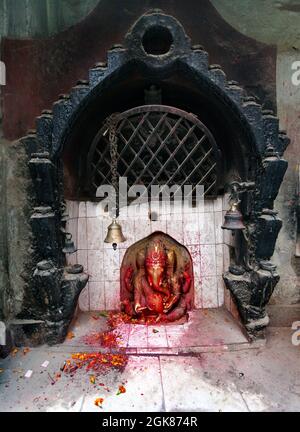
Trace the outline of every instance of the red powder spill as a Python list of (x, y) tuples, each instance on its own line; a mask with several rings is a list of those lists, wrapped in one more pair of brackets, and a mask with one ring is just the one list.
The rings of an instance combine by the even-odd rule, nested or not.
[(82, 337), (82, 340), (85, 344), (90, 345), (101, 345), (101, 333), (92, 333), (92, 334)]
[(94, 372), (103, 374), (107, 373), (110, 369), (123, 370), (128, 362), (128, 356), (121, 354), (113, 354), (91, 353), (77, 353), (72, 355), (71, 359), (67, 360), (64, 370), (65, 373), (73, 373), (79, 369), (85, 368), (87, 372), (93, 371)]
[(108, 332), (94, 333), (90, 334), (92, 335), (87, 335), (82, 338), (84, 343), (95, 346), (96, 345), (107, 348), (118, 348), (119, 346), (119, 342), (122, 338), (121, 335), (110, 331), (106, 331)]
[(108, 326), (112, 329), (116, 329), (119, 325), (124, 324), (137, 324), (156, 325), (158, 324), (156, 320), (158, 316), (151, 315), (147, 315), (146, 311), (140, 318), (133, 318), (125, 313), (124, 312), (120, 312), (116, 313), (110, 312), (107, 321)]
[(109, 328), (114, 329), (118, 327), (119, 325), (132, 322), (132, 318), (130, 316), (123, 312), (120, 312), (116, 313), (110, 312), (108, 316), (107, 323), (109, 327)]
[[(86, 344), (95, 346), (96, 345), (107, 348), (114, 349), (119, 348), (119, 354), (109, 353), (77, 353), (72, 355), (71, 359), (66, 360), (63, 371), (67, 374), (74, 374), (77, 370), (85, 368), (86, 372), (93, 372), (97, 374), (105, 374), (111, 369), (122, 371), (128, 363), (128, 355), (122, 353), (123, 348), (118, 346), (122, 335), (112, 331), (114, 329), (123, 324), (156, 324), (156, 317), (152, 315), (145, 315), (138, 319), (135, 319), (123, 312), (114, 313), (110, 311), (107, 321), (108, 326), (111, 330), (106, 332), (93, 333), (83, 337), (83, 340)], [(100, 382), (100, 386), (104, 386), (104, 384)], [(110, 389), (104, 388), (108, 391)]]
[(111, 348), (115, 348), (119, 346), (119, 340), (121, 340), (121, 335), (118, 334), (113, 332), (104, 332), (101, 336), (101, 345), (104, 347)]

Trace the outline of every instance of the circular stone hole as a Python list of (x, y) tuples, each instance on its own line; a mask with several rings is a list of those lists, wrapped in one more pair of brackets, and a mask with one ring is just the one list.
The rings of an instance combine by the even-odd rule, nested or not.
[(144, 50), (147, 54), (156, 55), (160, 55), (168, 53), (170, 49), (173, 42), (173, 38), (171, 32), (167, 28), (160, 26), (154, 26), (147, 29), (143, 37), (142, 43)]

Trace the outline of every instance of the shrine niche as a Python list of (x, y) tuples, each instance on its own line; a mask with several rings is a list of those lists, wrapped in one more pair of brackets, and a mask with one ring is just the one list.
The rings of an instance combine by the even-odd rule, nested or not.
[[(234, 305), (248, 333), (256, 339), (269, 322), (266, 307), (279, 278), (271, 259), (282, 223), (274, 207), (274, 202), (287, 167), (283, 154), (289, 142), (285, 132), (279, 129), (279, 121), (274, 112), (265, 109), (236, 82), (228, 79), (220, 65), (209, 63), (209, 53), (199, 44), (194, 45), (177, 19), (160, 11), (150, 10), (139, 18), (129, 30), (121, 45), (115, 45), (107, 51), (107, 63), (98, 63), (88, 71), (88, 80), (79, 80), (68, 96), (64, 94), (54, 103), (52, 111), (44, 110), (36, 122), (36, 130), (32, 130), (19, 141), (28, 158), (28, 175), (25, 219), (30, 229), (29, 247), (22, 277), (26, 283), (24, 301), (17, 318), (21, 323), (24, 344), (28, 323), (34, 320), (41, 338), (40, 343), (58, 343), (65, 339), (79, 300), (79, 306), (83, 311), (118, 310), (121, 301), (122, 310), (138, 322), (150, 318), (157, 322), (173, 322), (185, 318), (190, 309), (226, 307), (231, 313)], [(121, 245), (115, 250), (104, 246), (104, 233), (110, 223), (104, 213), (95, 217), (96, 189), (111, 182), (113, 167), (106, 121), (117, 112), (121, 121), (117, 129), (119, 135), (117, 175), (128, 177), (130, 186), (143, 184), (149, 191), (153, 184), (205, 186), (205, 212), (182, 218), (181, 228), (171, 221), (149, 220), (148, 215), (138, 221), (128, 218), (122, 221), (127, 250)], [(223, 215), (230, 216), (225, 193), (233, 182), (239, 189), (239, 206), (240, 234), (220, 233)], [(163, 53), (157, 50), (156, 45), (149, 45), (149, 37), (157, 27), (165, 29), (157, 34), (163, 39)], [(158, 256), (156, 264), (153, 241), (156, 237), (161, 241), (156, 244)]]
[(193, 308), (194, 297), (193, 268), (191, 257), (187, 249), (169, 236), (161, 232), (156, 232), (129, 247), (124, 257), (121, 268), (121, 306), (124, 312), (139, 322), (174, 322), (187, 317), (187, 312)]

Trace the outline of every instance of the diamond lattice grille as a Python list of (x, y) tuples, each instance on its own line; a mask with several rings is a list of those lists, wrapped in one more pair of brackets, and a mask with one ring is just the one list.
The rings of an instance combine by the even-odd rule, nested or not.
[[(128, 185), (141, 184), (145, 185), (150, 193), (151, 185), (155, 184), (172, 186), (177, 184), (183, 186), (188, 184), (193, 186), (204, 185), (206, 195), (214, 193), (217, 180), (217, 165), (218, 154), (213, 136), (205, 126), (200, 122), (196, 116), (175, 108), (155, 105), (139, 107), (120, 114), (117, 126), (118, 148), (118, 176), (127, 177)], [(95, 138), (89, 151), (87, 172), (89, 177), (89, 187), (94, 197), (98, 186), (111, 183), (111, 163), (109, 139), (106, 126), (103, 126)]]

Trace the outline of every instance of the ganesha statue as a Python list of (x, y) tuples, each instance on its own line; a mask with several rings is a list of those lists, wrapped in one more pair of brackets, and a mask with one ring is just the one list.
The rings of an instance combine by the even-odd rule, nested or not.
[(187, 317), (187, 312), (193, 308), (193, 276), (192, 261), (189, 253), (186, 248), (167, 235), (161, 232), (155, 232), (146, 238), (132, 245), (127, 251), (124, 257), (121, 268), (121, 306), (123, 311), (137, 321), (171, 322)]

